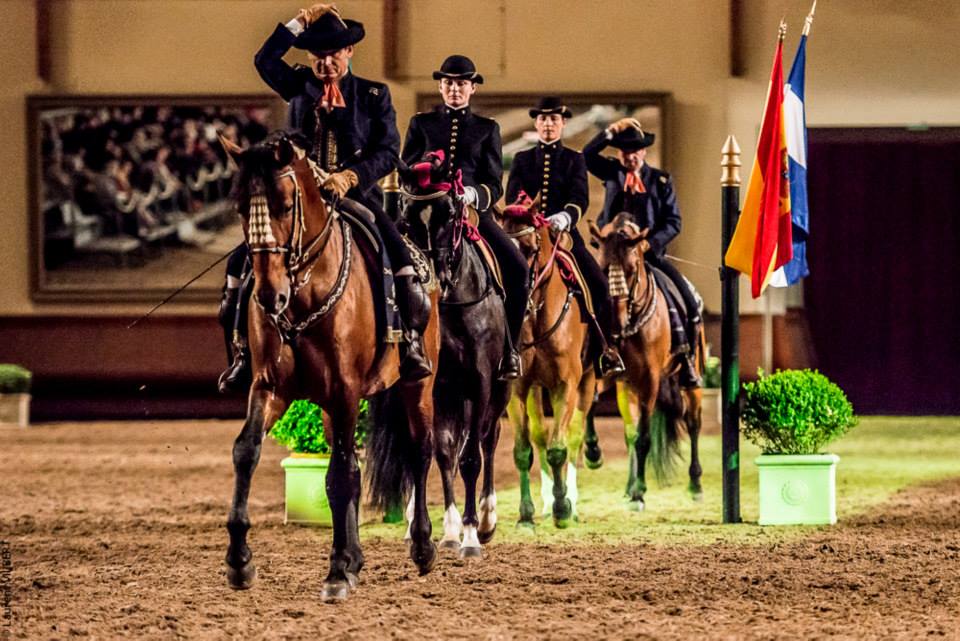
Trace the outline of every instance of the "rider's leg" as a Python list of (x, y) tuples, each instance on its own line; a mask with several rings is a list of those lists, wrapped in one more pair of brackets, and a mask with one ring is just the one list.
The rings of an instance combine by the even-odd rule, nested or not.
[(236, 247), (227, 262), (226, 277), (219, 313), (219, 321), (223, 328), (228, 357), (228, 367), (219, 377), (218, 388), (221, 393), (227, 393), (233, 391), (242, 391), (249, 383), (250, 372), (249, 353), (247, 343), (246, 320), (244, 297), (245, 292), (243, 286), (245, 276), (249, 273), (248, 253), (246, 243)]
[[(697, 337), (699, 333), (699, 325), (701, 321), (697, 307), (698, 303), (687, 285), (685, 280), (677, 268), (667, 260), (654, 256), (649, 251), (645, 258), (648, 263), (656, 267), (675, 284), (681, 295), (684, 305), (687, 309), (688, 321), (686, 328), (681, 324), (673, 329), (675, 340), (674, 348), (682, 353), (680, 377), (681, 386), (692, 387), (699, 386), (702, 382), (695, 363)], [(675, 325), (671, 318), (671, 326)]]
[(600, 376), (619, 375), (625, 371), (624, 365), (616, 347), (612, 302), (606, 277), (596, 260), (587, 248), (579, 234), (572, 234), (573, 242), (571, 251), (589, 288), (597, 323), (600, 329), (603, 349), (599, 361)]
[(478, 228), (480, 233), (490, 246), (496, 257), (502, 273), (506, 295), (505, 308), (509, 332), (510, 344), (506, 354), (501, 363), (499, 375), (501, 381), (516, 378), (521, 375), (521, 359), (517, 348), (527, 303), (529, 274), (527, 264), (519, 250), (494, 219), (491, 213), (480, 214)]
[(396, 301), (404, 327), (407, 345), (400, 372), (403, 380), (414, 381), (431, 375), (432, 367), (424, 351), (421, 336), (428, 322), (431, 308), (430, 300), (413, 268), (412, 260), (407, 246), (404, 242), (394, 222), (381, 207), (376, 206), (372, 201), (363, 203), (372, 211), (395, 275)]

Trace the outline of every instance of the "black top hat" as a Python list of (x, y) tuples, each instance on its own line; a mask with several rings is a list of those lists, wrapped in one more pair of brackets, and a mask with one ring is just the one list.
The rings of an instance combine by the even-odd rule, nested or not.
[(433, 79), (438, 80), (445, 78), (468, 80), (472, 81), (477, 84), (483, 84), (483, 77), (478, 73), (474, 64), (468, 57), (454, 54), (446, 58), (441, 66), (440, 71), (433, 71)]
[(635, 151), (649, 147), (654, 143), (655, 135), (651, 133), (646, 133), (639, 130), (634, 127), (628, 127), (623, 131), (615, 135), (609, 144), (618, 149), (628, 152)]
[(563, 118), (567, 119), (572, 117), (572, 112), (562, 101), (560, 97), (556, 96), (544, 96), (538, 101), (537, 106), (529, 110), (529, 114), (531, 118), (535, 118), (539, 115), (560, 114)]
[(335, 12), (328, 12), (323, 15), (304, 30), (294, 41), (294, 47), (316, 53), (336, 51), (357, 43), (365, 37), (365, 31), (362, 23), (352, 20), (341, 19)]

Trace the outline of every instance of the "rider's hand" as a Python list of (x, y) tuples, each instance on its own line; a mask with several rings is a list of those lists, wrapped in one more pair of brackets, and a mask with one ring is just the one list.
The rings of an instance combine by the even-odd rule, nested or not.
[(330, 174), (323, 182), (322, 187), (330, 191), (338, 197), (343, 198), (349, 190), (358, 184), (358, 177), (356, 173), (351, 170), (343, 170), (343, 171)]
[(466, 205), (475, 205), (478, 201), (478, 196), (477, 192), (475, 188), (471, 186), (464, 186), (464, 193), (457, 197)]
[(636, 118), (628, 117), (619, 120), (610, 125), (607, 129), (607, 131), (614, 135), (620, 133), (630, 127), (637, 129), (638, 131), (642, 131), (642, 127), (639, 121)]
[(308, 27), (322, 16), (332, 11), (338, 15), (340, 14), (335, 4), (331, 3), (330, 4), (318, 3), (306, 9), (302, 9), (298, 12), (297, 19), (304, 27)]
[(551, 228), (555, 231), (560, 232), (567, 231), (570, 227), (571, 223), (571, 219), (568, 213), (564, 211), (560, 211), (547, 217), (547, 220)]

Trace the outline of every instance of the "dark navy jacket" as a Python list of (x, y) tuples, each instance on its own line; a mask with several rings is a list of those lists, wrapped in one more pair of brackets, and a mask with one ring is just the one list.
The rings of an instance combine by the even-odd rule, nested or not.
[[(350, 169), (358, 175), (359, 185), (348, 193), (349, 197), (364, 203), (382, 207), (383, 195), (376, 182), (395, 169), (400, 140), (396, 125), (396, 116), (388, 88), (385, 84), (368, 80), (347, 73), (338, 84), (347, 107), (333, 109), (330, 115), (337, 142), (338, 170)], [(296, 37), (283, 25), (279, 25), (255, 55), (255, 65), (263, 80), (288, 103), (287, 125), (290, 129), (299, 130), (312, 141), (316, 127), (315, 105), (323, 94), (323, 84), (316, 78), (311, 69), (300, 65), (291, 68), (282, 58), (292, 46)]]
[[(632, 195), (627, 201), (629, 211), (635, 216), (638, 226), (651, 229), (648, 236), (651, 252), (661, 257), (665, 253), (667, 244), (680, 233), (681, 220), (675, 192), (669, 174), (644, 163), (639, 171), (647, 194)], [(625, 198), (624, 187), (627, 171), (618, 160), (602, 156), (601, 151), (608, 146), (609, 140), (602, 131), (584, 147), (583, 152), (588, 170), (605, 184), (605, 202), (598, 220), (600, 227), (609, 222), (623, 207)]]
[(450, 163), (451, 171), (461, 170), (464, 185), (471, 186), (477, 190), (478, 197), (477, 210), (485, 213), (502, 196), (502, 160), (501, 139), (499, 126), (494, 120), (471, 113), (469, 107), (455, 110), (442, 106), (432, 112), (416, 114), (410, 121), (401, 157), (406, 164), (410, 165), (420, 160), (426, 152), (442, 149)]
[(540, 194), (540, 209), (546, 217), (563, 210), (570, 214), (572, 231), (587, 209), (589, 197), (585, 159), (581, 153), (563, 146), (560, 140), (547, 145), (539, 141), (535, 148), (519, 152), (514, 156), (506, 191), (506, 204), (513, 204), (522, 189), (532, 199)]

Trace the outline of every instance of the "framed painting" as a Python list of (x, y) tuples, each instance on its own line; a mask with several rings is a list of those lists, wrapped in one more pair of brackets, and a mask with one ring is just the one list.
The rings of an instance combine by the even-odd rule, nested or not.
[[(282, 123), (284, 104), (270, 95), (190, 96), (28, 96), (29, 187), (32, 246), (32, 298), (42, 301), (155, 301), (184, 284), (227, 253), (242, 240), (242, 232), (230, 198), (234, 170), (218, 140), (218, 133), (243, 146), (258, 142)], [(215, 300), (222, 281), (222, 270), (213, 269), (182, 293), (177, 300)]]

